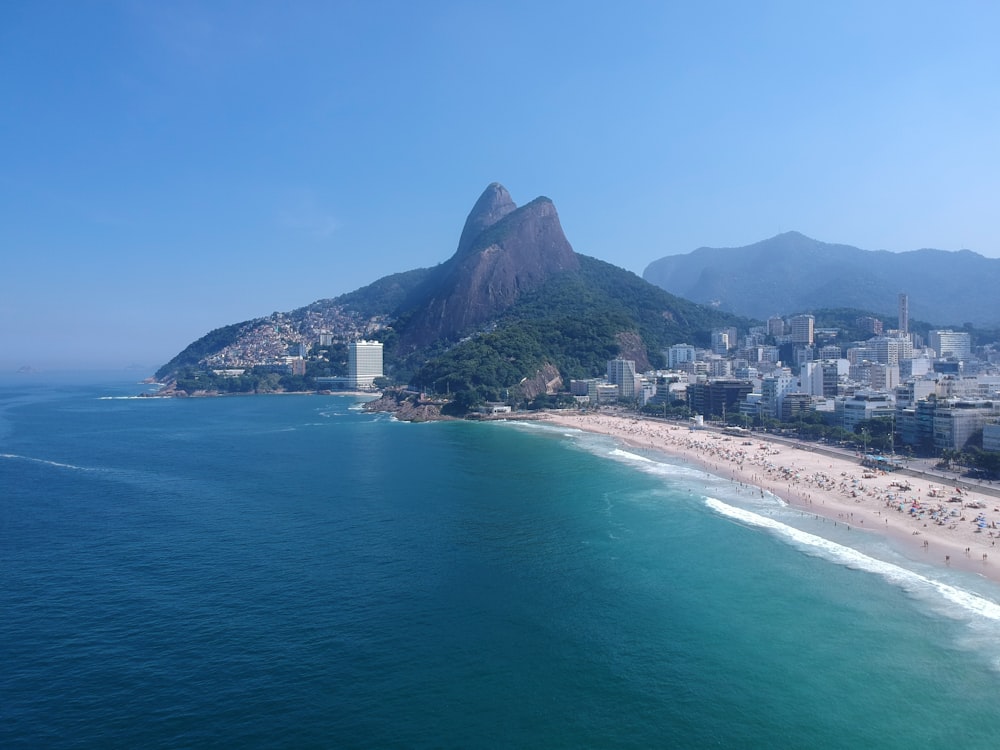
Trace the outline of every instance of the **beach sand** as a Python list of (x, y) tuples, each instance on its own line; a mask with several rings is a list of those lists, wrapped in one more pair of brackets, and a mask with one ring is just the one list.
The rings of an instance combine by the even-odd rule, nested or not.
[(1000, 549), (994, 544), (1000, 537), (1000, 498), (917, 477), (873, 470), (860, 465), (860, 459), (826, 455), (812, 451), (808, 443), (792, 445), (771, 441), (756, 434), (733, 436), (710, 430), (697, 430), (668, 422), (602, 413), (548, 412), (541, 417), (547, 423), (608, 435), (631, 446), (670, 454), (731, 481), (767, 490), (792, 506), (865, 532), (882, 534), (892, 539), (904, 555), (931, 564), (966, 570), (1000, 583)]

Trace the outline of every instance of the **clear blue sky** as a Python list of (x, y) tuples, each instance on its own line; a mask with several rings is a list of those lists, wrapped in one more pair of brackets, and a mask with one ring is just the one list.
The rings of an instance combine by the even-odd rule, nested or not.
[(488, 182), (501, 181), (520, 205), (541, 194), (553, 199), (573, 248), (641, 274), (649, 261), (702, 246), (743, 246), (792, 229), (824, 241), (898, 252), (928, 246), (1000, 257), (1000, 42), (1000, 6), (991, 2), (518, 2), (125, 2), (8, 0), (0, 5), (0, 369), (141, 364), (152, 371), (195, 338), (217, 327), (351, 291), (386, 274), (441, 263), (453, 253), (466, 215)]

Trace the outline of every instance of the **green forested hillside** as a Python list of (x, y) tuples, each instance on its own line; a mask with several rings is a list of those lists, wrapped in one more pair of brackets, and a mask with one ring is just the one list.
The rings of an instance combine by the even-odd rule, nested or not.
[(498, 323), (494, 330), (471, 337), (413, 370), (412, 382), (425, 390), (456, 395), (469, 402), (504, 398), (507, 391), (548, 363), (557, 367), (564, 380), (599, 376), (605, 372), (607, 361), (620, 354), (619, 336), (625, 332), (639, 335), (652, 365), (662, 365), (662, 349), (680, 342), (706, 344), (712, 327), (728, 325), (746, 326), (748, 322), (674, 297), (624, 270), (582, 255), (580, 271), (557, 277), (515, 305)]

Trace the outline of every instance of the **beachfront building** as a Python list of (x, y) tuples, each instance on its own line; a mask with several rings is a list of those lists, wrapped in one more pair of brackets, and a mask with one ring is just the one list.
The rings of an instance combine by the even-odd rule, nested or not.
[(793, 392), (786, 394), (782, 402), (780, 416), (782, 422), (794, 422), (801, 416), (813, 410), (812, 396), (806, 393)]
[(922, 452), (930, 452), (933, 448), (933, 417), (936, 406), (936, 399), (918, 400), (911, 405), (896, 409), (896, 430), (902, 444), (915, 447)]
[(1000, 403), (987, 401), (938, 401), (934, 412), (933, 423), (933, 442), (936, 450), (963, 450), (974, 436), (981, 430), (985, 431), (985, 426), (990, 420), (1000, 417)]
[(375, 341), (359, 340), (348, 344), (348, 384), (350, 388), (365, 389), (374, 389), (374, 379), (383, 377), (383, 343)]
[(618, 398), (629, 400), (635, 399), (641, 391), (641, 381), (636, 372), (634, 361), (617, 358), (607, 362), (607, 382), (618, 387)]
[(689, 407), (694, 414), (709, 417), (725, 417), (730, 414), (739, 413), (740, 404), (753, 389), (752, 383), (746, 381), (722, 379), (707, 382), (691, 383), (687, 389), (689, 403)]
[(598, 382), (595, 387), (595, 397), (594, 401), (599, 404), (613, 404), (617, 402), (619, 398), (619, 390), (617, 385), (604, 382)]
[(890, 396), (886, 393), (871, 391), (860, 391), (851, 396), (836, 399), (834, 409), (836, 424), (848, 432), (854, 432), (857, 425), (866, 420), (877, 418), (893, 418), (895, 414), (895, 407)]
[(962, 450), (982, 429), (984, 450), (986, 442), (987, 427), (991, 432), (997, 428), (996, 422), (1000, 419), (1000, 401), (937, 398), (933, 397), (915, 401), (912, 405), (897, 410), (897, 428), (902, 444), (917, 447), (920, 451)]

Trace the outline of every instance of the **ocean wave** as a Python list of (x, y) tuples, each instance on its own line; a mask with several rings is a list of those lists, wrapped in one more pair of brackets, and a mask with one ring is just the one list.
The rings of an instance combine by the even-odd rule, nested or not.
[(522, 429), (527, 429), (561, 435), (570, 436), (589, 435), (596, 434), (575, 428), (532, 420), (504, 420), (496, 423), (500, 424), (509, 425)]
[(59, 468), (71, 469), (71, 470), (91, 472), (101, 471), (101, 469), (79, 466), (50, 460), (31, 457), (14, 454), (2, 453), (0, 458), (12, 460), (20, 460), (28, 462), (41, 464)]
[(606, 454), (614, 459), (627, 461), (633, 464), (642, 471), (662, 477), (666, 477), (674, 479), (681, 478), (696, 480), (703, 483), (722, 482), (730, 482), (724, 478), (706, 471), (698, 467), (683, 463), (680, 459), (676, 463), (659, 460), (619, 448), (615, 448)]
[(610, 455), (617, 457), (624, 458), (628, 460), (644, 463), (649, 463), (653, 464), (658, 463), (652, 459), (620, 449), (615, 449), (610, 452)]
[[(1000, 624), (1000, 604), (974, 593), (948, 583), (934, 579), (892, 563), (877, 559), (852, 548), (795, 528), (770, 518), (725, 503), (709, 496), (704, 503), (719, 514), (751, 525), (767, 529), (789, 540), (796, 545), (852, 568), (876, 574), (888, 582), (911, 594), (925, 595), (932, 592), (945, 601), (958, 606), (963, 612)], [(943, 614), (954, 617), (954, 610), (942, 610)]]

